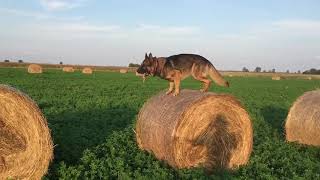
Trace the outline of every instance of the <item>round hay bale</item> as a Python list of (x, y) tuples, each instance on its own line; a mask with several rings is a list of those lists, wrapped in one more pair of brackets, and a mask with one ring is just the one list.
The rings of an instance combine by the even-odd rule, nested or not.
[(154, 153), (157, 158), (165, 161), (170, 165), (176, 168), (187, 168), (201, 166), (207, 169), (218, 168), (228, 168), (232, 169), (247, 163), (252, 150), (253, 138), (253, 133), (251, 121), (248, 114), (237, 99), (230, 95), (224, 94), (207, 93), (191, 90), (182, 90), (179, 96), (166, 95), (164, 91), (148, 100), (140, 111), (138, 117), (136, 128), (136, 137), (138, 145), (141, 149)]
[(279, 76), (272, 76), (272, 80), (281, 80), (281, 77)]
[(310, 91), (305, 93), (301, 96), (295, 101), (290, 109), (286, 120), (285, 127), (286, 137), (287, 141), (293, 142), (295, 141), (302, 144), (312, 145), (316, 146), (320, 146), (320, 90), (316, 90), (314, 91)]
[(127, 73), (128, 71), (128, 69), (120, 69), (120, 73)]
[(91, 68), (87, 67), (85, 68), (83, 68), (82, 73), (85, 74), (92, 74), (93, 72), (93, 70)]
[(36, 64), (30, 64), (28, 67), (28, 73), (42, 73), (43, 71), (41, 66)]
[(47, 171), (49, 164), (53, 157), (53, 146), (49, 129), (46, 120), (35, 102), (31, 100), (28, 96), (10, 87), (4, 85), (0, 85), (0, 165), (0, 179), (40, 179)]
[(72, 67), (63, 67), (63, 72), (74, 72), (74, 68)]

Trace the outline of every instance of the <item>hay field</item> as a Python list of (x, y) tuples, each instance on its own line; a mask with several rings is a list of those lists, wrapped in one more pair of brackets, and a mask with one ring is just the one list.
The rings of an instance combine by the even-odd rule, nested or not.
[[(48, 70), (41, 74), (28, 74), (25, 69), (0, 68), (0, 83), (13, 86), (25, 92), (36, 101), (47, 119), (51, 130), (54, 144), (54, 159), (49, 168), (46, 179), (121, 179), (139, 178), (150, 179), (198, 179), (213, 178), (261, 179), (286, 178), (291, 179), (301, 177), (305, 179), (320, 179), (320, 148), (312, 147), (285, 142), (284, 131), (284, 122), (291, 104), (306, 91), (320, 88), (320, 80), (288, 79), (274, 81), (269, 77), (226, 77), (232, 85), (229, 89), (212, 85), (210, 91), (229, 93), (238, 98), (249, 113), (253, 122), (254, 134), (253, 150), (248, 164), (235, 171), (218, 170), (209, 175), (202, 169), (174, 170), (148, 153), (140, 151), (136, 143), (133, 130), (137, 115), (144, 102), (153, 95), (166, 88), (169, 84), (164, 80), (156, 78), (148, 78), (145, 83), (133, 73), (121, 74), (117, 72), (96, 72), (91, 76), (87, 76), (78, 71), (74, 73), (63, 73), (59, 70)], [(182, 88), (199, 89), (200, 83), (191, 79), (187, 79), (182, 82)]]

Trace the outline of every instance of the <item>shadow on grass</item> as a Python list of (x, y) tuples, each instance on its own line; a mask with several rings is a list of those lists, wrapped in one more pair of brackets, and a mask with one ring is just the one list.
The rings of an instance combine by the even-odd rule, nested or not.
[(70, 165), (76, 164), (81, 156), (84, 150), (95, 146), (103, 142), (114, 131), (121, 130), (130, 125), (133, 121), (137, 113), (136, 110), (133, 110), (127, 107), (117, 107), (115, 108), (97, 109), (93, 109), (85, 111), (77, 112), (67, 112), (57, 115), (48, 117), (49, 125), (55, 146), (54, 151), (54, 159), (52, 165), (57, 164), (62, 161)]
[(268, 106), (266, 106), (262, 108), (261, 112), (263, 116), (266, 123), (270, 124), (272, 128), (276, 129), (280, 136), (281, 135), (283, 138), (284, 134), (284, 128), (285, 120), (287, 116), (288, 112), (288, 110), (280, 107)]

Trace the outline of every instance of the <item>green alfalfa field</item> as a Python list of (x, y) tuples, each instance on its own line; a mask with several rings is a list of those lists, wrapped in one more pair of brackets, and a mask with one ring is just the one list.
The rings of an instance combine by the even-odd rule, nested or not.
[[(71, 73), (64, 73), (59, 70), (47, 70), (42, 74), (28, 74), (26, 69), (0, 68), (0, 84), (8, 84), (26, 93), (37, 102), (48, 121), (55, 146), (54, 151), (54, 159), (50, 166), (45, 179), (300, 179), (320, 179), (320, 148), (300, 145), (293, 143), (286, 143), (284, 136), (284, 121), (290, 107), (297, 97), (310, 90), (320, 88), (320, 80), (287, 79), (278, 81), (274, 81), (267, 77), (225, 77), (231, 84), (230, 88), (211, 86), (210, 91), (221, 93), (228, 93), (237, 97), (242, 103), (251, 116), (254, 129), (254, 140), (253, 151), (248, 164), (234, 171), (216, 170), (210, 175), (200, 168), (176, 170), (170, 167), (164, 162), (159, 161), (151, 154), (139, 150), (135, 140), (134, 126), (139, 110), (147, 99), (167, 87), (169, 83), (158, 78), (148, 78), (145, 83), (132, 73), (122, 74), (115, 72), (96, 72), (92, 75), (84, 75), (79, 72)], [(201, 83), (191, 79), (187, 79), (182, 82), (182, 88), (199, 89)]]

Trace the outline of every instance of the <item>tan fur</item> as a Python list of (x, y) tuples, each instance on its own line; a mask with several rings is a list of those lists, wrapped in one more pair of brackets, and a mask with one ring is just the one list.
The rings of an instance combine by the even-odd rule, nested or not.
[[(228, 83), (223, 78), (217, 70), (212, 66), (207, 65), (205, 67), (194, 64), (191, 69), (191, 71), (183, 71), (175, 70), (169, 73), (168, 73), (167, 77), (170, 81), (169, 84), (169, 88), (167, 92), (167, 94), (169, 94), (173, 92), (174, 89), (175, 91), (173, 95), (175, 96), (179, 94), (180, 92), (180, 82), (191, 75), (194, 79), (201, 81), (203, 84), (203, 88), (199, 90), (202, 92), (207, 92), (210, 87), (211, 83), (211, 81), (207, 76), (209, 75), (211, 79), (215, 81), (218, 85), (223, 86), (229, 86)], [(173, 81), (174, 83), (171, 82)]]
[[(210, 87), (211, 83), (211, 79), (215, 81), (218, 85), (228, 87), (229, 83), (223, 79), (223, 78), (220, 74), (208, 60), (201, 56), (192, 54), (184, 54), (176, 55), (168, 57), (153, 57), (150, 52), (148, 57), (147, 52), (145, 55), (145, 59), (141, 65), (137, 70), (137, 73), (145, 74), (147, 75), (158, 76), (169, 81), (169, 86), (168, 90), (166, 94), (169, 94), (173, 92), (174, 97), (180, 93), (180, 81), (190, 76), (197, 80), (201, 81), (203, 84), (202, 92), (206, 92)], [(212, 79), (207, 78), (208, 74)]]

